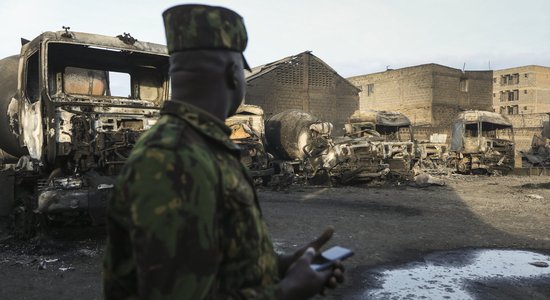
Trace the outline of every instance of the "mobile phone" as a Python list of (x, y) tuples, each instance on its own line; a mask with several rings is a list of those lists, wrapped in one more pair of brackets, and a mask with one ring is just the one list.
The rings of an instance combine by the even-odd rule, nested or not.
[(327, 269), (332, 266), (335, 262), (339, 260), (341, 261), (346, 259), (354, 254), (352, 250), (339, 246), (335, 246), (322, 252), (321, 254), (322, 262), (318, 263), (311, 264), (311, 268), (316, 271), (322, 271)]

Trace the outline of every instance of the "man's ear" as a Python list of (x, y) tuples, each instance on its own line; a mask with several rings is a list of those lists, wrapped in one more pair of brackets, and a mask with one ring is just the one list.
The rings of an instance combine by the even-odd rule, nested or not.
[(226, 79), (228, 87), (232, 90), (235, 90), (239, 84), (239, 77), (237, 72), (239, 72), (239, 67), (234, 63), (230, 63), (227, 68), (226, 71)]

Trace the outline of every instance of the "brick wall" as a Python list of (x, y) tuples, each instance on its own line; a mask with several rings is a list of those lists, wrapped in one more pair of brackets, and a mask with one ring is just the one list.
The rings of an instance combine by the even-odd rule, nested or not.
[(447, 68), (436, 68), (433, 73), (434, 81), (433, 100), (432, 113), (433, 117), (432, 126), (450, 126), (452, 122), (462, 110), (485, 110), (492, 111), (492, 71), (479, 71), (475, 72), (469, 71), (463, 72), (459, 70)]
[(308, 53), (304, 53), (290, 63), (283, 63), (275, 69), (248, 82), (245, 100), (247, 104), (259, 105), (263, 108), (266, 119), (275, 114), (290, 109), (301, 109), (323, 120), (333, 123), (335, 135), (342, 135), (344, 124), (354, 111), (359, 109), (359, 96), (356, 88), (314, 56)]
[(530, 151), (533, 140), (537, 137), (550, 138), (550, 127), (549, 123), (550, 119), (548, 114), (527, 114), (523, 115), (509, 115), (508, 118), (511, 121), (514, 128), (514, 134), (516, 149), (516, 151)]
[[(359, 94), (361, 110), (369, 109), (394, 111), (401, 112), (411, 119), (412, 124), (430, 124), (432, 120), (431, 111), (433, 78), (430, 67), (421, 66), (420, 67), (408, 68), (348, 78), (348, 80), (363, 90)], [(373, 87), (369, 91), (369, 84)]]
[(447, 138), (446, 143), (450, 143), (451, 130), (451, 126), (439, 126), (435, 127), (429, 126), (415, 126), (414, 128), (413, 126), (413, 131), (415, 140), (422, 141), (429, 141), (432, 134), (443, 134), (447, 135)]
[(450, 126), (451, 121), (457, 116), (460, 111), (471, 109), (492, 110), (492, 71), (464, 71), (434, 64), (423, 65), (348, 78), (349, 81), (362, 89), (359, 95), (360, 99), (360, 109), (387, 110), (401, 112), (411, 119), (412, 125), (443, 127)]

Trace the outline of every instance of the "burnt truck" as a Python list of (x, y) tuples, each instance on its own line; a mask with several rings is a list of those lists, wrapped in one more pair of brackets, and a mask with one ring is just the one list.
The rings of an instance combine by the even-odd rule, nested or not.
[(266, 184), (270, 181), (270, 177), (275, 173), (271, 163), (273, 156), (267, 153), (265, 146), (265, 134), (264, 113), (262, 108), (254, 105), (242, 104), (237, 110), (235, 114), (225, 120), (225, 124), (231, 129), (230, 139), (241, 148), (241, 161), (248, 169), (252, 177), (256, 183), (261, 183)]
[(498, 174), (505, 174), (513, 170), (514, 166), (514, 134), (511, 122), (504, 116), (497, 113), (485, 111), (477, 111), (465, 111), (459, 114), (458, 118), (453, 122), (451, 130), (450, 161), (450, 166), (455, 169), (460, 173), (475, 173)]
[(267, 119), (265, 125), (265, 136), (267, 152), (273, 156), (272, 164), (274, 169), (274, 184), (287, 184), (293, 182), (293, 177), (316, 182), (329, 180), (324, 164), (332, 146), (331, 141), (332, 124), (321, 120), (309, 113), (298, 109), (291, 109), (276, 114)]
[(350, 129), (348, 136), (340, 137), (332, 137), (332, 124), (319, 119), (308, 113), (300, 110), (288, 110), (273, 116), (266, 122), (266, 138), (269, 152), (275, 156), (276, 171), (284, 172), (288, 170), (314, 184), (325, 184), (332, 181), (343, 184), (368, 181), (389, 175), (394, 169), (394, 173), (409, 173), (411, 158), (413, 151), (413, 143), (400, 136), (399, 128), (409, 126), (403, 120), (399, 121), (392, 117), (393, 123), (378, 121), (380, 133), (377, 131), (375, 114), (367, 116), (361, 115), (361, 119), (354, 118), (345, 126)]
[(416, 152), (413, 133), (410, 120), (403, 113), (388, 111), (366, 110), (356, 110), (350, 117), (348, 121), (345, 125), (345, 139), (340, 141), (350, 144), (355, 150), (353, 152), (366, 152), (359, 157), (364, 161), (369, 160), (373, 161), (380, 160), (380, 165), (385, 165), (388, 169), (390, 174), (401, 177), (408, 177), (416, 157)]
[(67, 218), (76, 219), (89, 219), (97, 223), (103, 222), (105, 206), (113, 187), (114, 178), (120, 170), (139, 136), (158, 120), (160, 106), (169, 97), (168, 58), (166, 46), (139, 41), (127, 33), (114, 37), (86, 33), (72, 32), (66, 27), (64, 31), (43, 33), (31, 41), (23, 40), (20, 54), (0, 59), (0, 180), (0, 214), (4, 215), (12, 213), (15, 220), (22, 220), (22, 226), (28, 226), (30, 221), (39, 214), (51, 220)]

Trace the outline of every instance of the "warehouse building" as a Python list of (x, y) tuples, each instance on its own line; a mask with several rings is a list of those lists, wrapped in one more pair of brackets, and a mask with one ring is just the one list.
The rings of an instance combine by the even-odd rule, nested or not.
[(246, 104), (262, 106), (266, 118), (288, 109), (301, 109), (323, 120), (333, 123), (335, 136), (343, 134), (344, 123), (359, 106), (359, 89), (341, 76), (333, 69), (319, 58), (308, 51), (253, 68), (251, 72), (246, 72), (247, 88), (245, 99)]

